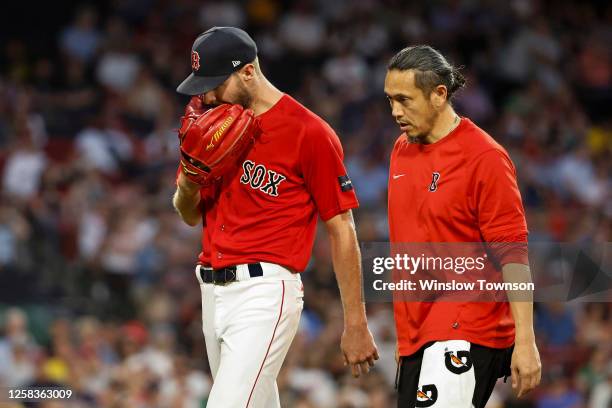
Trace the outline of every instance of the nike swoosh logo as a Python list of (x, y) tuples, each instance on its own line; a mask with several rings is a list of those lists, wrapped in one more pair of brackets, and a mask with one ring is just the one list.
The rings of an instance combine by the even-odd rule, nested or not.
[(397, 179), (401, 177), (405, 176), (405, 174), (399, 174), (397, 175), (393, 175), (393, 179)]

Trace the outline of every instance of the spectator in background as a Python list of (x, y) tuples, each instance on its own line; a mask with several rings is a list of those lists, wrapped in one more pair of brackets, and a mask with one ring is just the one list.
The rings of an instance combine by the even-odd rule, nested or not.
[(14, 150), (10, 154), (5, 165), (3, 176), (3, 191), (7, 197), (24, 200), (33, 198), (39, 192), (42, 175), (47, 163), (47, 158), (44, 152), (34, 147), (30, 139), (26, 133), (19, 136), (20, 142), (14, 146)]
[(93, 59), (101, 41), (101, 35), (96, 27), (98, 16), (97, 12), (93, 7), (87, 6), (83, 6), (77, 10), (73, 24), (62, 31), (60, 38), (60, 48), (69, 56), (85, 63), (89, 62)]
[(603, 348), (594, 350), (589, 361), (578, 373), (577, 384), (580, 390), (587, 396), (590, 390), (594, 390), (596, 386), (603, 382), (607, 381), (608, 370), (610, 365), (610, 359), (611, 355), (610, 350), (610, 345), (605, 345)]
[(22, 387), (28, 385), (35, 377), (38, 352), (38, 346), (32, 338), (28, 331), (26, 314), (20, 309), (16, 308), (7, 310), (4, 321), (4, 336), (0, 338), (0, 384), (6, 387)]
[(612, 405), (612, 362), (608, 362), (608, 366), (607, 366), (604, 379), (596, 385), (593, 389), (589, 403), (588, 408), (610, 408)]
[(279, 26), (279, 37), (284, 43), (289, 50), (305, 56), (314, 56), (322, 47), (325, 36), (326, 28), (322, 19), (313, 12), (312, 8), (312, 4), (306, 1), (299, 1), (289, 12), (281, 18)]
[(201, 27), (224, 26), (244, 27), (246, 17), (244, 9), (240, 3), (233, 1), (226, 1), (217, 3), (211, 2), (203, 5), (199, 11), (199, 22)]
[(124, 21), (117, 17), (113, 17), (107, 23), (107, 35), (102, 48), (101, 55), (97, 62), (96, 75), (98, 82), (109, 90), (121, 94), (127, 94), (137, 77), (141, 63), (133, 48), (134, 46), (130, 40), (130, 32)]
[(76, 136), (75, 146), (81, 157), (85, 167), (95, 169), (106, 175), (119, 175), (124, 165), (133, 158), (133, 153), (134, 147), (130, 138), (123, 130), (118, 115), (117, 109), (109, 104), (108, 104), (103, 112), (91, 119), (90, 124), (79, 132)]
[(14, 107), (15, 120), (12, 138), (16, 140), (9, 150), (3, 173), (2, 184), (3, 191), (7, 197), (22, 200), (32, 199), (39, 190), (43, 172), (47, 164), (47, 159), (44, 152), (40, 148), (44, 143), (46, 136), (43, 121), (37, 122), (32, 121), (36, 116), (32, 114), (32, 100), (30, 94), (23, 92), (17, 96)]
[(540, 304), (536, 312), (536, 331), (540, 340), (545, 342), (551, 346), (563, 348), (567, 351), (575, 342), (576, 330), (576, 326), (572, 312), (561, 302), (553, 302), (555, 303)]
[(582, 408), (584, 403), (583, 397), (575, 390), (571, 387), (567, 374), (562, 366), (549, 366), (546, 371), (545, 377), (545, 382), (546, 386), (537, 399), (537, 408)]
[(356, 189), (359, 193), (360, 204), (368, 208), (377, 206), (380, 202), (386, 191), (386, 185), (388, 178), (388, 168), (382, 164), (373, 149), (367, 149), (371, 152), (367, 156), (362, 154), (354, 156), (351, 160), (347, 161), (347, 169), (351, 176)]

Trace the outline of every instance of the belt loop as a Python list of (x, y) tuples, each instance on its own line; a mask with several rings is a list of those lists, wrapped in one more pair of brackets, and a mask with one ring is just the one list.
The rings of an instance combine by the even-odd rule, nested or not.
[(235, 270), (236, 281), (243, 281), (249, 279), (248, 272), (248, 270), (245, 265), (236, 265)]
[(250, 278), (254, 277), (253, 273), (251, 271), (251, 264), (240, 264), (236, 266), (236, 280), (239, 281), (249, 280)]
[(263, 276), (263, 269), (260, 263), (256, 263), (252, 264), (248, 264), (248, 269), (250, 277), (259, 277)]
[(202, 285), (204, 284), (203, 279), (201, 275), (201, 269), (202, 265), (198, 264), (197, 266), (196, 264), (195, 273), (196, 277), (200, 285)]

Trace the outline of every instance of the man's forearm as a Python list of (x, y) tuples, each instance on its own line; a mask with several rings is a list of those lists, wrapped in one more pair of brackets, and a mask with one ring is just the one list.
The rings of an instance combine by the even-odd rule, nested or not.
[[(512, 354), (511, 367), (512, 387), (515, 391), (518, 399), (529, 392), (539, 384), (541, 379), (541, 364), (533, 327), (533, 291), (512, 291), (508, 290), (507, 293), (516, 329), (514, 349)], [(528, 265), (516, 263), (509, 263), (502, 267), (504, 282), (521, 283), (531, 283), (531, 273)]]
[[(516, 342), (534, 341), (533, 316), (533, 292), (529, 290), (518, 290), (514, 291), (506, 291), (515, 323), (516, 331)], [(528, 265), (513, 263), (509, 263), (502, 267), (504, 282), (528, 283), (532, 282), (530, 269)]]
[(362, 298), (362, 287), (360, 255), (355, 229), (350, 211), (341, 215), (345, 221), (350, 218), (350, 222), (340, 222), (336, 228), (329, 228), (331, 247), (333, 265), (341, 296), (344, 312), (345, 325), (358, 325), (366, 323), (365, 307)]
[(373, 337), (367, 326), (367, 321), (364, 304), (362, 300), (362, 292), (360, 254), (352, 214), (350, 210), (325, 221), (330, 239), (333, 265), (340, 291), (344, 314), (344, 328), (341, 339), (341, 347), (346, 365), (351, 365), (353, 376), (357, 377), (362, 373), (367, 373), (379, 356)]
[(190, 190), (184, 188), (179, 185), (173, 197), (173, 205), (176, 210), (185, 223), (191, 226), (197, 225), (201, 220), (201, 214), (199, 209), (200, 195), (198, 189)]

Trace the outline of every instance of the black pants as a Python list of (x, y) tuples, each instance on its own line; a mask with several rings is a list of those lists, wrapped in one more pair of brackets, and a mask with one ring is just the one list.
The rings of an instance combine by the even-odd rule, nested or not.
[(472, 404), (476, 408), (484, 408), (492, 392), (498, 378), (510, 376), (510, 366), (513, 347), (505, 349), (495, 349), (463, 341), (452, 340), (428, 343), (415, 354), (400, 358), (396, 387), (398, 391), (398, 408), (436, 407), (453, 408), (471, 408)]

